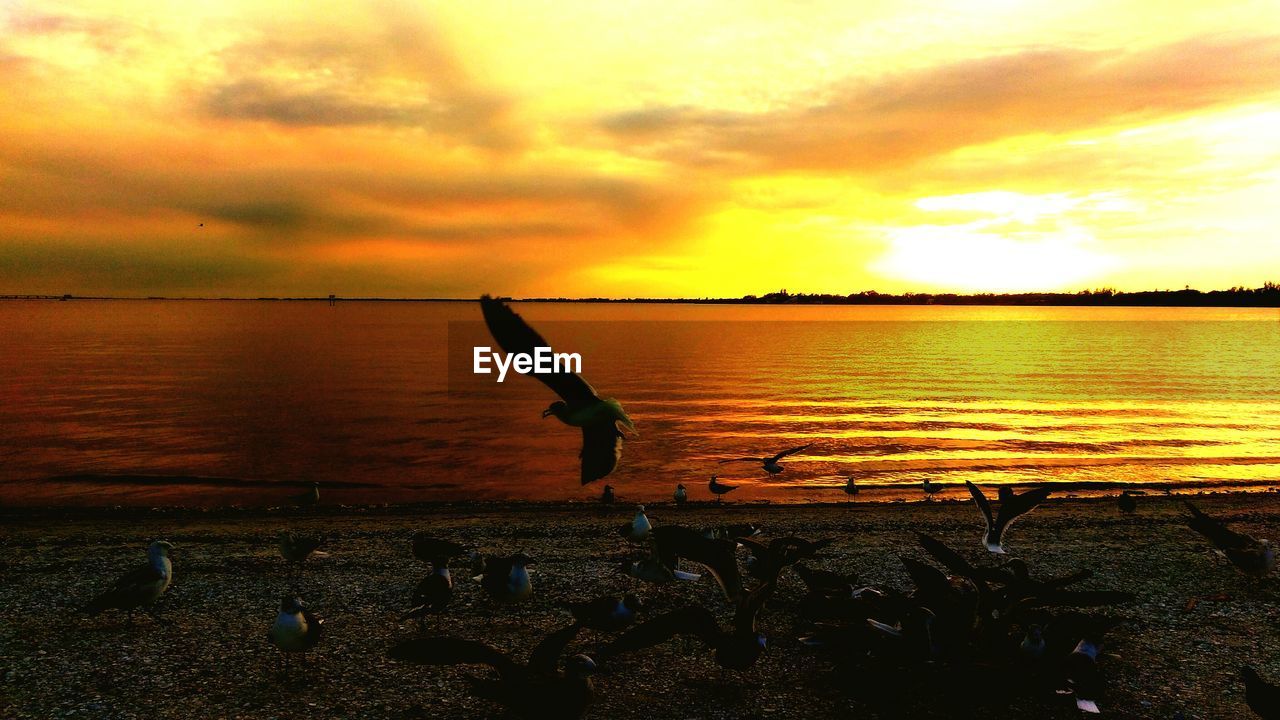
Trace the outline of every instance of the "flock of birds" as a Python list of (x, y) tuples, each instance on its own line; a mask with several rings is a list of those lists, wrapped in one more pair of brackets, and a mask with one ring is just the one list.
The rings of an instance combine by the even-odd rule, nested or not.
[[(772, 537), (750, 524), (703, 528), (653, 523), (642, 506), (617, 533), (639, 549), (619, 569), (634, 579), (659, 586), (711, 577), (733, 615), (727, 626), (713, 609), (692, 603), (655, 613), (633, 592), (561, 603), (572, 620), (537, 643), (523, 661), (478, 640), (441, 635), (406, 639), (387, 649), (391, 660), (420, 665), (485, 665), (497, 672), (493, 679), (473, 681), (473, 693), (499, 703), (515, 715), (532, 718), (581, 718), (594, 697), (593, 675), (603, 666), (626, 665), (628, 656), (679, 637), (699, 642), (707, 650), (707, 661), (729, 672), (752, 668), (770, 644), (759, 621), (764, 613), (794, 612), (800, 645), (827, 656), (841, 677), (875, 690), (922, 679), (933, 688), (952, 683), (991, 690), (993, 676), (1019, 681), (994, 683), (1012, 692), (1070, 696), (1083, 713), (1100, 713), (1106, 636), (1120, 621), (1098, 610), (1134, 600), (1130, 592), (1076, 588), (1093, 574), (1087, 569), (1060, 576), (1042, 576), (1021, 559), (1008, 557), (1004, 546), (1010, 526), (1046, 500), (1051, 490), (1039, 487), (1018, 493), (1001, 486), (996, 508), (977, 485), (965, 483), (985, 523), (980, 541), (993, 561), (975, 563), (931, 535), (917, 533), (920, 549), (931, 561), (900, 557), (912, 585), (907, 589), (860, 584), (855, 569), (831, 570), (814, 567), (835, 538)], [(411, 552), (428, 570), (412, 591), (400, 621), (415, 621), (423, 632), (429, 619), (447, 613), (456, 587), (451, 571), (465, 559), (469, 574), (498, 606), (526, 602), (535, 595), (526, 555), (484, 556), (451, 539), (420, 531), (412, 537)], [(582, 429), (582, 484), (601, 479), (614, 471), (621, 454), (622, 429), (635, 428), (617, 400), (603, 399), (575, 373), (536, 376), (562, 397), (543, 413)], [(83, 608), (90, 616), (111, 610), (152, 612), (173, 581), (172, 545), (159, 539), (148, 546), (148, 562), (128, 572)], [(1188, 503), (1187, 526), (1206, 538), (1234, 567), (1253, 578), (1271, 574), (1277, 560), (1269, 542), (1240, 533)], [(321, 644), (325, 622), (294, 591), (284, 595), (265, 639), (280, 651), (287, 674), (291, 656), (304, 654)], [(508, 353), (529, 352), (548, 344), (504, 303), (483, 297), (482, 313), (497, 343)], [(1280, 720), (1280, 690), (1246, 666), (1242, 671), (1247, 704), (1260, 718)], [(323, 538), (286, 532), (279, 535), (279, 553), (297, 573), (308, 558), (322, 554)], [(809, 447), (805, 444), (770, 456), (731, 458), (720, 462), (757, 462), (771, 475), (783, 471), (780, 461)], [(589, 654), (566, 655), (583, 628), (609, 637)], [(806, 588), (799, 601), (789, 605), (774, 594), (789, 572)], [(736, 488), (712, 477), (707, 488), (717, 501)], [(1122, 513), (1137, 510), (1136, 493), (1126, 492), (1118, 500)], [(313, 506), (320, 498), (315, 484), (293, 502)], [(687, 488), (678, 484), (672, 497), (678, 507), (688, 502)], [(601, 500), (614, 502), (613, 487), (605, 485)], [(926, 480), (923, 490), (930, 496), (942, 488)], [(858, 490), (851, 477), (844, 488), (851, 498)]]

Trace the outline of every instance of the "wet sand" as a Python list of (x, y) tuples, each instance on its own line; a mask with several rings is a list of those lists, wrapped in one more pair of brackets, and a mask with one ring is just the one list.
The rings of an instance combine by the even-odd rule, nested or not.
[[(568, 622), (554, 602), (636, 590), (657, 612), (690, 602), (704, 603), (729, 621), (731, 614), (710, 579), (667, 586), (648, 585), (617, 573), (618, 561), (634, 549), (614, 533), (633, 508), (561, 505), (463, 505), (258, 511), (8, 511), (0, 515), (0, 717), (166, 718), (494, 717), (501, 709), (469, 695), (464, 678), (484, 676), (484, 668), (413, 667), (386, 660), (387, 646), (418, 633), (416, 625), (395, 620), (422, 571), (409, 550), (410, 533), (423, 529), (491, 553), (525, 552), (535, 558), (535, 598), (517, 607), (497, 607), (461, 572), (450, 611), (428, 621), (427, 631), (480, 639), (523, 656), (542, 636)], [(1275, 580), (1255, 582), (1236, 573), (1181, 522), (1185, 513), (1175, 498), (1145, 497), (1134, 516), (1121, 515), (1110, 498), (1052, 501), (1013, 527), (1005, 546), (1039, 573), (1056, 574), (1087, 568), (1097, 572), (1083, 587), (1126, 589), (1138, 599), (1114, 612), (1126, 622), (1110, 636), (1103, 668), (1109, 682), (1103, 713), (1125, 718), (1249, 718), (1237, 669), (1251, 663), (1267, 678), (1280, 681), (1280, 588)], [(788, 571), (762, 621), (771, 646), (759, 663), (745, 673), (722, 672), (699, 645), (673, 642), (616, 661), (596, 679), (599, 697), (588, 718), (694, 718), (963, 717), (966, 703), (939, 694), (927, 680), (885, 709), (847, 692), (851, 679), (838, 677), (822, 653), (800, 645), (793, 603), (804, 591), (798, 577)], [(754, 521), (769, 534), (838, 538), (815, 566), (856, 571), (864, 583), (908, 587), (898, 554), (922, 557), (913, 533), (932, 533), (974, 560), (987, 559), (978, 542), (981, 521), (971, 502), (942, 504), (649, 507), (654, 524), (706, 525)], [(160, 604), (161, 622), (142, 615), (131, 630), (117, 611), (88, 620), (74, 611), (145, 556), (145, 545), (158, 537), (174, 542), (175, 583)], [(326, 636), (307, 664), (295, 664), (293, 680), (281, 681), (277, 653), (264, 639), (282, 593), (294, 585), (326, 622)], [(1272, 537), (1280, 515), (1280, 495), (1268, 494), (1194, 496), (1200, 507), (1259, 537)], [(328, 533), (330, 557), (309, 561), (300, 580), (291, 579), (275, 547), (275, 534), (284, 529)], [(1080, 718), (1069, 698), (1023, 697), (988, 717)], [(590, 654), (607, 637), (585, 630), (574, 647)]]

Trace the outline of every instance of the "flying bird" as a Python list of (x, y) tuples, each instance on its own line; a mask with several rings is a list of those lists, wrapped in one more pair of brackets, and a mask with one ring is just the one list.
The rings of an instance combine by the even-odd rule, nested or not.
[(1189, 502), (1183, 502), (1192, 514), (1186, 523), (1189, 527), (1209, 539), (1218, 553), (1222, 555), (1241, 572), (1252, 577), (1264, 577), (1274, 569), (1276, 562), (1275, 552), (1267, 539), (1260, 540), (1246, 534), (1230, 530), (1224, 523), (1205, 514)]
[[(535, 373), (536, 377), (562, 398), (550, 404), (542, 414), (543, 418), (554, 416), (566, 424), (582, 429), (583, 441), (581, 452), (581, 484), (585, 485), (605, 477), (614, 471), (621, 456), (623, 433), (618, 430), (620, 425), (634, 434), (635, 426), (619, 402), (611, 398), (602, 399), (591, 386), (577, 374), (564, 370), (553, 373)], [(504, 303), (485, 295), (480, 300), (482, 314), (493, 338), (506, 353), (534, 355), (536, 347), (549, 348), (549, 343)]]
[(1240, 670), (1245, 686), (1246, 703), (1255, 714), (1264, 720), (1280, 720), (1280, 688), (1267, 682), (1261, 678), (1254, 668), (1245, 666)]
[(148, 562), (144, 565), (139, 565), (117, 579), (111, 588), (90, 601), (83, 609), (91, 618), (108, 609), (119, 609), (128, 612), (128, 622), (132, 624), (135, 610), (142, 608), (154, 617), (153, 605), (167, 590), (173, 580), (173, 569), (169, 554), (174, 548), (169, 542), (157, 540), (148, 546)]
[(998, 514), (994, 515), (986, 497), (979, 487), (966, 480), (966, 485), (984, 519), (986, 526), (982, 540), (983, 545), (992, 553), (1005, 554), (1003, 546), (1003, 535), (1007, 528), (1020, 517), (1031, 511), (1046, 499), (1052, 491), (1047, 488), (1036, 488), (1017, 495), (1011, 491), (1003, 492)]
[(788, 456), (802, 451), (810, 447), (812, 443), (810, 443), (780, 452), (775, 455), (767, 457), (744, 457), (720, 460), (720, 464), (739, 462), (759, 462), (763, 464), (763, 469), (770, 474), (777, 474), (783, 472), (784, 468), (778, 463), (781, 459)]
[(395, 661), (427, 665), (481, 664), (494, 668), (498, 674), (497, 681), (474, 682), (476, 696), (496, 701), (517, 716), (542, 720), (576, 720), (584, 715), (595, 695), (591, 677), (596, 665), (587, 655), (578, 655), (568, 659), (561, 670), (561, 658), (565, 649), (579, 631), (579, 625), (575, 623), (547, 636), (531, 652), (526, 663), (520, 664), (504, 653), (481, 642), (450, 637), (442, 637), (408, 640), (391, 647), (387, 654)]
[(709, 539), (697, 530), (678, 525), (664, 525), (651, 529), (650, 534), (653, 555), (662, 566), (675, 571), (681, 558), (700, 564), (710, 573), (720, 587), (726, 599), (731, 602), (737, 602), (743, 594), (742, 582), (736, 558), (737, 543), (727, 539)]
[(293, 595), (286, 595), (282, 598), (278, 615), (267, 633), (267, 640), (281, 651), (287, 675), (289, 664), (289, 658), (292, 653), (305, 653), (314, 648), (320, 640), (324, 621), (309, 610), (301, 598)]
[(712, 475), (708, 484), (708, 490), (715, 496), (717, 504), (721, 502), (721, 496), (730, 492), (738, 488), (740, 486), (724, 484), (718, 481), (718, 476)]

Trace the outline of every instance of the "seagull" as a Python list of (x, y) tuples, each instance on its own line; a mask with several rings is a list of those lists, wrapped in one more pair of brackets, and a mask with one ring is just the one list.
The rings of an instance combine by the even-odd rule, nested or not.
[(173, 572), (169, 553), (175, 548), (169, 542), (159, 540), (151, 543), (148, 548), (148, 563), (136, 567), (120, 577), (110, 589), (95, 598), (82, 609), (90, 616), (95, 616), (107, 609), (120, 609), (128, 612), (128, 623), (132, 624), (135, 610), (141, 607), (155, 618), (153, 605), (166, 591), (172, 582)]
[(566, 660), (563, 671), (558, 667), (565, 649), (579, 631), (579, 625), (575, 623), (547, 636), (531, 652), (525, 664), (516, 663), (509, 655), (481, 642), (450, 637), (442, 637), (408, 640), (393, 646), (387, 653), (395, 661), (429, 665), (481, 664), (495, 668), (499, 679), (476, 684), (476, 695), (499, 702), (514, 714), (522, 717), (552, 720), (576, 720), (585, 714), (595, 696), (591, 677), (596, 665), (587, 655), (578, 655)]
[(315, 506), (319, 501), (319, 483), (312, 482), (310, 489), (299, 494), (290, 497), (292, 504), (303, 507)]
[(431, 572), (416, 585), (410, 600), (412, 607), (399, 618), (400, 622), (411, 619), (417, 619), (420, 627), (425, 615), (442, 612), (448, 605), (452, 597), (453, 585), (452, 579), (447, 565), (443, 564), (433, 565)]
[(743, 593), (742, 582), (736, 558), (737, 543), (727, 539), (707, 539), (701, 532), (679, 525), (665, 525), (654, 528), (650, 531), (653, 555), (661, 565), (674, 571), (678, 566), (679, 560), (684, 559), (700, 564), (710, 573), (720, 587), (728, 601), (737, 602)]
[(769, 457), (745, 457), (720, 460), (720, 464), (736, 462), (759, 462), (763, 464), (763, 469), (770, 474), (777, 474), (783, 472), (784, 468), (779, 464), (779, 460), (785, 457), (802, 451), (810, 447), (811, 443), (786, 450)]
[(1241, 672), (1245, 686), (1246, 703), (1255, 714), (1264, 720), (1280, 720), (1280, 689), (1262, 679), (1258, 674), (1255, 669), (1249, 666), (1243, 666)]
[(1126, 514), (1130, 514), (1136, 511), (1137, 504), (1134, 491), (1126, 490), (1119, 495), (1117, 502), (1120, 511)]
[(506, 558), (496, 557), (487, 557), (482, 574), (474, 579), (480, 582), (483, 589), (495, 600), (505, 603), (515, 603), (528, 599), (532, 594), (532, 587), (527, 566), (532, 560), (521, 552)]
[(1215, 547), (1217, 552), (1227, 558), (1238, 570), (1247, 575), (1255, 577), (1264, 577), (1272, 571), (1277, 563), (1274, 550), (1267, 539), (1258, 540), (1246, 534), (1230, 530), (1224, 523), (1205, 514), (1189, 502), (1183, 502), (1192, 514), (1187, 523), (1189, 527), (1209, 539)]
[(686, 488), (681, 484), (677, 484), (676, 489), (673, 495), (673, 498), (676, 505), (684, 505), (688, 500)]
[(846, 476), (846, 483), (844, 486), (843, 490), (847, 497), (847, 501), (851, 504), (853, 496), (855, 496), (860, 492), (855, 482), (854, 476), (851, 474)]
[(267, 639), (283, 653), (285, 673), (288, 673), (290, 653), (304, 653), (314, 648), (320, 640), (324, 621), (310, 611), (300, 597), (286, 594), (281, 600), (279, 613), (267, 633)]
[(313, 556), (319, 558), (327, 557), (327, 553), (316, 550), (324, 543), (324, 538), (318, 535), (314, 536), (307, 536), (297, 535), (291, 532), (281, 532), (278, 537), (278, 547), (281, 555), (295, 570), (300, 570), (306, 559)]
[(943, 489), (942, 485), (932, 482), (927, 478), (922, 481), (922, 489), (926, 495), (926, 499), (931, 500), (934, 494), (938, 493)]
[(570, 612), (579, 626), (602, 632), (615, 632), (626, 628), (634, 623), (638, 613), (644, 606), (636, 595), (629, 593), (621, 597), (613, 596), (602, 596), (589, 601), (579, 602), (563, 602), (559, 604)]
[(717, 475), (712, 475), (708, 484), (709, 491), (715, 496), (717, 505), (721, 502), (721, 496), (738, 488), (739, 486), (720, 483)]
[(635, 516), (632, 521), (619, 528), (619, 534), (628, 540), (635, 542), (639, 542), (646, 539), (652, 527), (652, 525), (645, 513), (645, 509), (643, 505), (639, 505)]
[[(585, 485), (610, 475), (616, 467), (621, 454), (621, 441), (624, 436), (618, 429), (619, 425), (635, 434), (635, 426), (619, 402), (611, 398), (602, 399), (588, 383), (575, 373), (565, 372), (533, 374), (561, 398), (541, 413), (543, 418), (554, 416), (567, 425), (582, 428), (583, 442), (581, 452), (581, 484)], [(507, 353), (533, 355), (537, 347), (547, 348), (550, 344), (504, 303), (485, 295), (480, 300), (482, 314), (495, 341)]]
[(998, 514), (994, 517), (988, 500), (979, 488), (970, 481), (966, 481), (966, 485), (983, 517), (986, 525), (982, 540), (984, 546), (992, 553), (1005, 554), (1002, 536), (1006, 529), (1021, 516), (1028, 513), (1045, 500), (1051, 493), (1050, 488), (1037, 488), (1015, 495), (1011, 490), (1003, 493)]
[(601, 502), (606, 505), (613, 504), (615, 500), (614, 489), (611, 485), (606, 484), (603, 489), (601, 497)]
[(653, 647), (677, 635), (690, 635), (696, 637), (714, 651), (715, 662), (722, 668), (732, 670), (745, 670), (754, 664), (766, 647), (766, 636), (758, 630), (757, 617), (766, 600), (772, 595), (776, 585), (775, 578), (750, 592), (737, 603), (733, 624), (730, 629), (723, 629), (714, 614), (702, 606), (689, 605), (656, 617), (628, 631), (604, 648), (602, 655), (607, 658), (623, 653)]
[(625, 560), (621, 567), (623, 573), (646, 582), (661, 584), (669, 583), (677, 580), (694, 581), (700, 579), (701, 575), (682, 571), (666, 565), (657, 556), (647, 556), (638, 560)]

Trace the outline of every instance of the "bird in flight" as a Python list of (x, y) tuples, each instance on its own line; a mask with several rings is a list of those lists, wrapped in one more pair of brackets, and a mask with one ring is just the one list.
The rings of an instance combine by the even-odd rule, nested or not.
[[(582, 429), (583, 441), (581, 452), (581, 483), (585, 485), (605, 477), (614, 471), (620, 458), (623, 434), (618, 425), (635, 434), (635, 426), (619, 402), (611, 398), (601, 398), (591, 386), (578, 375), (567, 371), (533, 374), (562, 398), (550, 404), (542, 414), (543, 418), (554, 416), (566, 424)], [(551, 347), (538, 333), (504, 303), (484, 295), (480, 300), (483, 317), (495, 341), (507, 354), (534, 354), (536, 348)]]
[(776, 474), (780, 473), (785, 469), (778, 463), (782, 458), (802, 451), (811, 446), (811, 443), (789, 449), (769, 457), (745, 457), (720, 460), (720, 464), (736, 462), (759, 462), (763, 464), (763, 469), (770, 474)]
[(987, 525), (982, 540), (984, 546), (992, 553), (1006, 554), (1002, 544), (1004, 531), (1017, 519), (1032, 510), (1046, 499), (1052, 491), (1048, 488), (1036, 488), (1017, 495), (1010, 491), (1001, 493), (1001, 503), (997, 514), (993, 514), (990, 504), (980, 488), (966, 480), (966, 484)]

